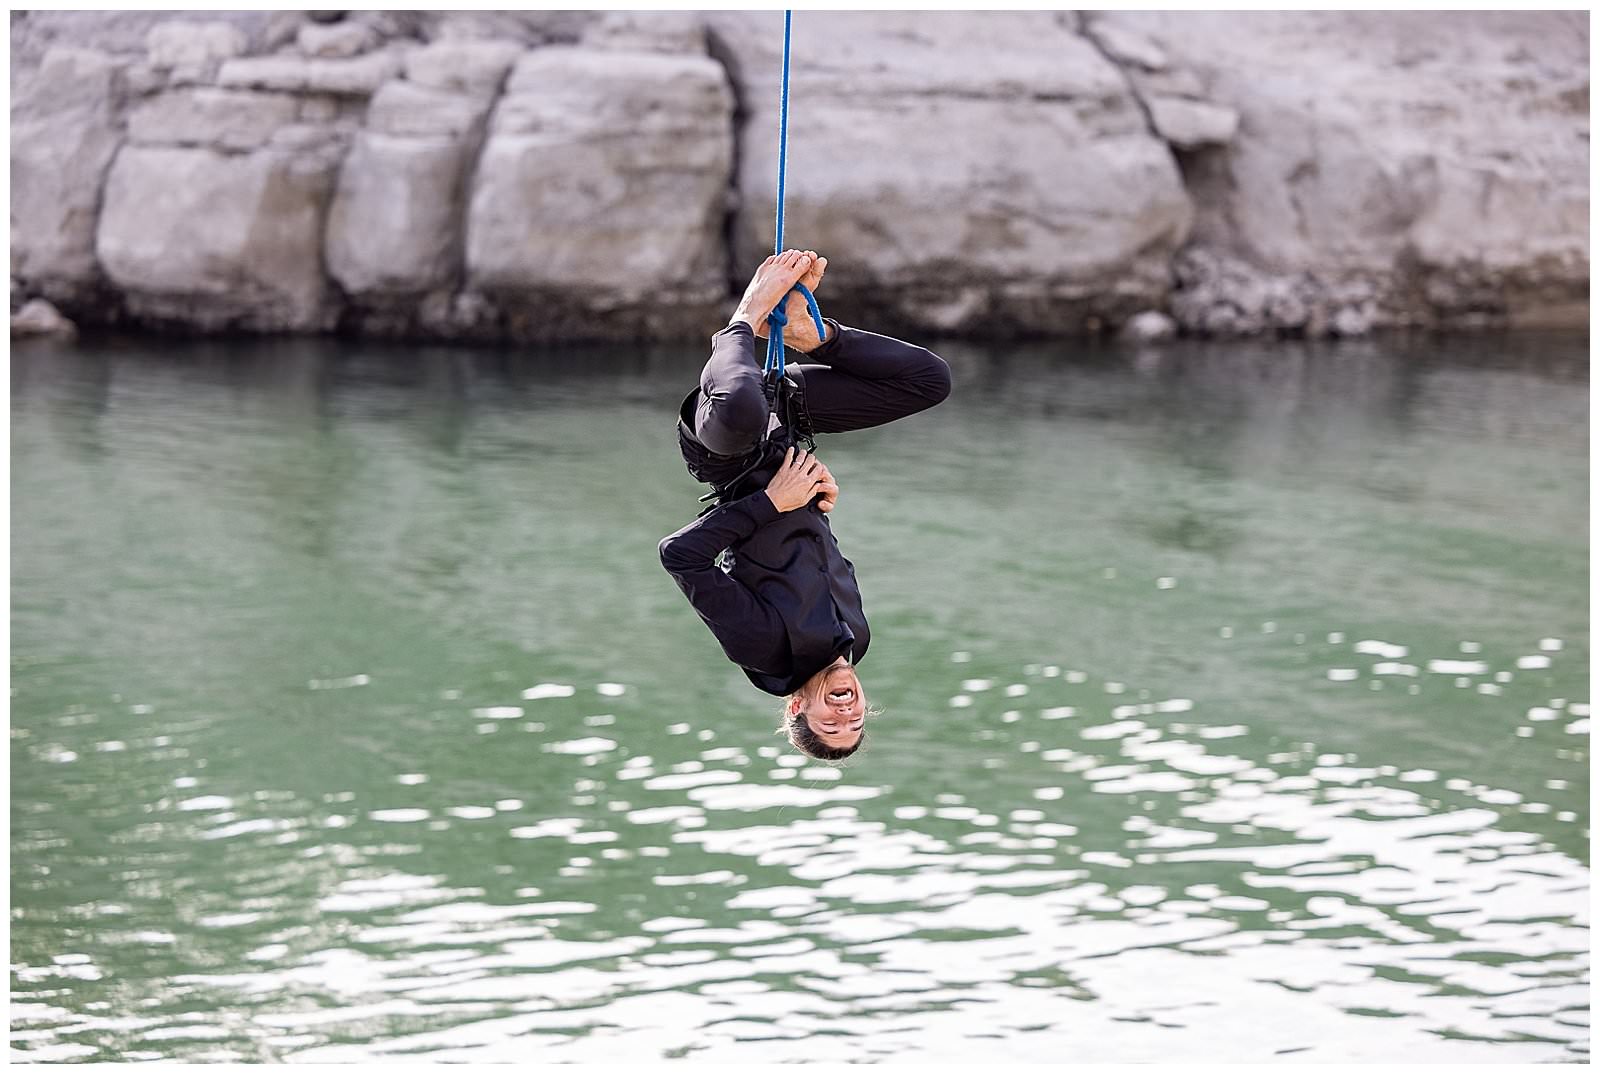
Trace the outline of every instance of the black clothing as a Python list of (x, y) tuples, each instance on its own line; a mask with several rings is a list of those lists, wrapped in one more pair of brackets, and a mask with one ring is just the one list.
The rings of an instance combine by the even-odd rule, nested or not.
[[(680, 448), (692, 476), (719, 486), (749, 469), (724, 495), (720, 504), (659, 543), (660, 559), (728, 655), (760, 690), (780, 696), (789, 694), (842, 653), (854, 664), (865, 655), (870, 637), (852, 564), (841, 554), (826, 517), (814, 503), (781, 515), (764, 491), (794, 433), (782, 424), (765, 443), (769, 412), (752, 329), (740, 321), (718, 332), (698, 386), (683, 400), (678, 429)], [(931, 407), (949, 396), (951, 374), (943, 360), (924, 348), (829, 321), (829, 339), (807, 355), (808, 362), (785, 367), (802, 394), (813, 432), (839, 432), (880, 425)], [(724, 568), (713, 562), (726, 552)]]

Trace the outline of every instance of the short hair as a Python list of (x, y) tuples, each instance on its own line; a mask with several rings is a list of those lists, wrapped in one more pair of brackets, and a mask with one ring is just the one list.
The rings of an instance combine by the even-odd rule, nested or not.
[[(792, 701), (800, 691), (785, 696), (780, 711), (780, 721), (776, 733), (783, 734), (798, 751), (819, 760), (831, 762), (845, 759), (857, 752), (867, 739), (865, 725), (855, 744), (847, 748), (830, 746), (823, 742), (807, 722), (804, 712), (791, 714), (789, 708)], [(883, 710), (869, 703), (864, 712), (865, 717), (880, 715)]]
[(854, 744), (848, 747), (833, 747), (824, 743), (808, 723), (803, 712), (789, 715), (785, 708), (785, 725), (779, 728), (781, 733), (786, 733), (790, 742), (800, 752), (819, 760), (828, 761), (838, 761), (847, 758), (856, 752), (866, 740), (865, 727)]

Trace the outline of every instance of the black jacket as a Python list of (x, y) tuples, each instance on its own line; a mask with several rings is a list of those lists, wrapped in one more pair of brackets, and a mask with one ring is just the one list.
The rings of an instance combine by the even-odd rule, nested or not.
[[(789, 694), (842, 653), (855, 665), (865, 656), (870, 638), (852, 563), (842, 555), (824, 514), (813, 504), (781, 515), (763, 489), (713, 509), (659, 543), (660, 559), (729, 656), (757, 688), (780, 697)], [(726, 570), (715, 562), (726, 551)]]

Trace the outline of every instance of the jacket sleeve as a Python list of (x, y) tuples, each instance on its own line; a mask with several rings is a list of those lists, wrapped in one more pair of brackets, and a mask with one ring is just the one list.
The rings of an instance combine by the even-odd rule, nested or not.
[(782, 658), (788, 640), (782, 619), (772, 607), (713, 562), (720, 553), (781, 515), (764, 490), (750, 495), (718, 507), (660, 541), (658, 549), (663, 567), (670, 573), (701, 619), (708, 625), (730, 659), (742, 665), (763, 670)]

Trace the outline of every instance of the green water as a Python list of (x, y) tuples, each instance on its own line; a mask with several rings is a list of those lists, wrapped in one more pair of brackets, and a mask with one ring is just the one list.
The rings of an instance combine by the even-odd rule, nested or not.
[(615, 1059), (1565, 1061), (1588, 1059), (1588, 341), (1538, 336), (1405, 343), (1183, 345), (1147, 354), (1057, 346), (940, 348), (956, 374), (950, 401), (904, 423), (820, 441), (842, 490), (833, 524), (860, 577), (874, 638), (861, 678), (876, 705), (868, 745), (842, 771), (800, 762), (774, 733), (776, 708), (730, 666), (656, 560), (655, 542), (699, 509), (671, 433), (675, 407), (705, 356), (694, 347), (527, 354), (325, 343), (16, 345), (12, 358), (11, 1031), (14, 1060), (499, 1061)]

